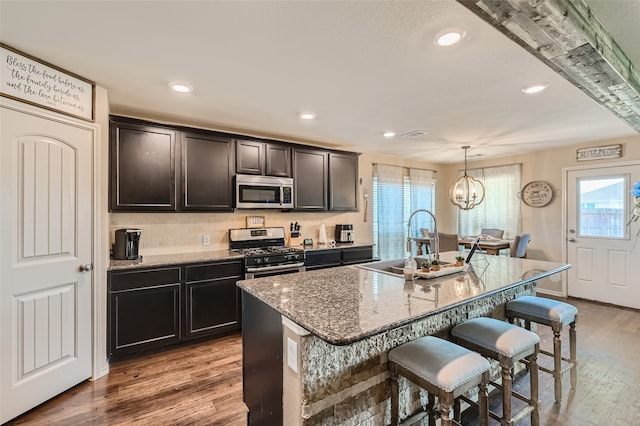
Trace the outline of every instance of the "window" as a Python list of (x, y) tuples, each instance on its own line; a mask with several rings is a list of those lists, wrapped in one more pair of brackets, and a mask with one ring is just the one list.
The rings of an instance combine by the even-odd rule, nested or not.
[(480, 235), (482, 228), (496, 228), (504, 230), (503, 238), (510, 239), (521, 233), (521, 202), (516, 196), (521, 188), (521, 164), (476, 169), (468, 169), (467, 174), (481, 180), (485, 187), (485, 199), (481, 204), (470, 210), (458, 210), (458, 234), (463, 236)]
[(600, 177), (598, 178), (582, 178), (578, 180), (579, 207), (578, 218), (578, 236), (587, 237), (598, 237), (623, 238), (625, 229), (624, 213), (625, 201), (627, 194), (625, 177)]
[[(407, 224), (410, 214), (417, 209), (427, 209), (435, 213), (435, 181), (432, 177), (433, 171), (376, 164), (373, 169), (373, 238), (378, 257), (382, 260), (397, 259), (404, 258), (407, 253)], [(412, 221), (412, 236), (417, 237), (421, 235), (420, 228), (426, 228), (433, 231), (433, 224), (431, 216), (427, 214), (418, 214)]]

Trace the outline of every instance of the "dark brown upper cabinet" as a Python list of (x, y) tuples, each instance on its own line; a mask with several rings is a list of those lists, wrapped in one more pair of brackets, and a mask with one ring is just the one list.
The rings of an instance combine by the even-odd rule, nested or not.
[(175, 154), (176, 132), (167, 128), (116, 122), (112, 121), (110, 127), (110, 209), (114, 211), (176, 211), (176, 185)]
[(233, 152), (233, 139), (215, 136), (207, 134), (193, 133), (181, 133), (181, 194), (180, 211), (231, 211), (233, 207), (233, 197), (232, 182), (234, 157)]
[(236, 172), (240, 174), (266, 175), (270, 176), (291, 177), (291, 147), (283, 144), (272, 143), (260, 141), (246, 140), (238, 140), (236, 142)]
[(358, 185), (359, 181), (358, 168), (358, 155), (350, 153), (337, 153), (331, 152), (329, 155), (329, 210), (334, 211), (358, 211)]
[(293, 151), (294, 204), (294, 210), (327, 211), (327, 202), (328, 152), (320, 150), (295, 147)]

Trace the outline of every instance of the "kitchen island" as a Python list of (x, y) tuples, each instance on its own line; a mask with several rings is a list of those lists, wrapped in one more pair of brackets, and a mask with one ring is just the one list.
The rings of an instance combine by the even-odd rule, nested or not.
[[(238, 282), (243, 298), (243, 390), (251, 424), (315, 425), (324, 424), (389, 424), (389, 389), (386, 354), (393, 347), (426, 335), (436, 335), (447, 338), (451, 327), (468, 319), (483, 316), (504, 319), (504, 303), (521, 295), (534, 295), (536, 280), (569, 269), (569, 264), (494, 256), (477, 256), (466, 271), (429, 280), (405, 281), (403, 277), (369, 268), (367, 264), (276, 276)], [(416, 410), (426, 395), (405, 382), (401, 384), (400, 413), (401, 419)], [(441, 253), (444, 261), (452, 261), (457, 252)]]

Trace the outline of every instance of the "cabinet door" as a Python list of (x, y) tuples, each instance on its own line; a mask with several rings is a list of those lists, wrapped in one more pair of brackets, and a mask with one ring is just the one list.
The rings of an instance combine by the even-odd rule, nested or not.
[(265, 147), (266, 159), (266, 165), (265, 174), (270, 176), (291, 177), (291, 147), (284, 145), (266, 143)]
[(112, 122), (110, 128), (110, 209), (117, 211), (154, 211), (165, 210), (172, 211), (176, 209), (175, 168), (175, 132), (165, 128), (125, 123)]
[(181, 138), (182, 152), (182, 167), (181, 210), (222, 211), (231, 211), (233, 207), (232, 185), (233, 161), (232, 140), (224, 138), (194, 133), (183, 133)]
[(263, 175), (265, 170), (264, 167), (265, 163), (264, 154), (265, 144), (262, 142), (254, 141), (236, 140), (236, 172), (240, 174), (248, 174)]
[(323, 211), (327, 209), (327, 173), (328, 153), (324, 151), (303, 149), (294, 148), (293, 155), (294, 177), (294, 208), (297, 210), (319, 210)]
[(358, 207), (358, 156), (355, 154), (331, 153), (329, 155), (329, 210), (336, 211), (357, 211)]
[(181, 267), (170, 267), (153, 269), (114, 271), (108, 273), (108, 280), (109, 356), (113, 358), (167, 345), (178, 342), (180, 338), (180, 289)]
[(180, 283), (176, 283), (110, 293), (110, 356), (115, 357), (126, 354), (130, 354), (178, 342), (180, 338)]
[(242, 278), (242, 263), (238, 261), (232, 262), (223, 262), (211, 264), (186, 266), (185, 300), (186, 304), (185, 337), (192, 338), (223, 333), (238, 330), (240, 326), (240, 306), (239, 291), (235, 283)]

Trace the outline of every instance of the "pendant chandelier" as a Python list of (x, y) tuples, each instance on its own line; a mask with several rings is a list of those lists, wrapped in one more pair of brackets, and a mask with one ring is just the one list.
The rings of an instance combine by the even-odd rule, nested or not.
[(462, 148), (465, 152), (465, 158), (464, 175), (457, 179), (449, 188), (449, 197), (451, 202), (459, 208), (463, 210), (468, 210), (472, 209), (477, 205), (481, 204), (485, 196), (485, 190), (483, 185), (479, 180), (467, 175), (467, 151), (471, 146), (463, 146)]

